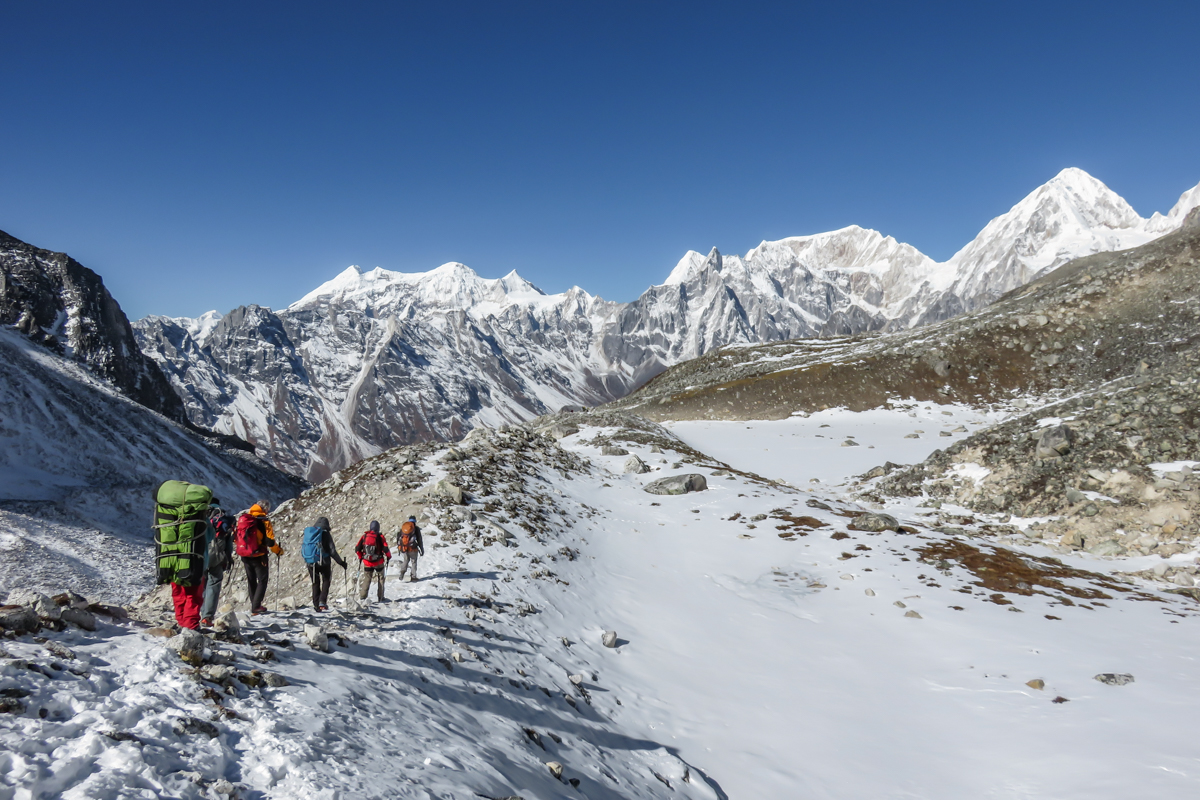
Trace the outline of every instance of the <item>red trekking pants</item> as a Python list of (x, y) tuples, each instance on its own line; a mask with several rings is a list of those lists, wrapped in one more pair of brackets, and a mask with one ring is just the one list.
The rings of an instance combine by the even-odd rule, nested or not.
[(194, 629), (198, 628), (205, 581), (203, 579), (197, 586), (186, 587), (173, 583), (171, 585), (175, 616), (178, 624), (183, 628)]

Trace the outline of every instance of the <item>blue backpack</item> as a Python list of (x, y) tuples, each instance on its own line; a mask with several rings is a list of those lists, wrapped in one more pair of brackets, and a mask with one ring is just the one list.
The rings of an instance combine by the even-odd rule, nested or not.
[(303, 533), (303, 540), (301, 552), (306, 563), (310, 564), (314, 564), (322, 560), (323, 553), (322, 544), (324, 529), (310, 526), (306, 528)]

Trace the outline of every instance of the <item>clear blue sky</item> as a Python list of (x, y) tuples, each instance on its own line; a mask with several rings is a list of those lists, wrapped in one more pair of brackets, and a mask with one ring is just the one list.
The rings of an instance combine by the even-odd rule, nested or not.
[(950, 256), (987, 222), (1065, 166), (1081, 166), (1125, 197), (1143, 215), (1167, 208), (1200, 178), (1200, 2), (823, 3), (691, 2), (168, 3), (0, 1), (0, 229), (40, 246), (69, 253), (101, 274), (132, 319), (148, 314), (191, 315), (253, 302), (282, 308), (350, 264), (418, 272), (455, 259), (492, 278), (514, 269), (550, 293), (576, 284), (612, 300), (629, 300), (663, 278), (687, 249), (743, 253), (760, 241), (860, 224), (909, 242), (939, 260)]

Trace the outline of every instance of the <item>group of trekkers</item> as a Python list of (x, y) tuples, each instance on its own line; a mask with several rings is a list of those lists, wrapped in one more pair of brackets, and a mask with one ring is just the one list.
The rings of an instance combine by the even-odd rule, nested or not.
[[(268, 500), (261, 500), (236, 516), (224, 510), (208, 488), (180, 481), (167, 481), (157, 490), (154, 520), (158, 584), (170, 583), (176, 622), (183, 628), (210, 627), (214, 621), (226, 572), (232, 567), (234, 554), (241, 560), (245, 572), (251, 615), (266, 613), (265, 600), (270, 570), (270, 553), (282, 558), (284, 550), (276, 541)], [(322, 516), (304, 530), (301, 549), (312, 587), (312, 608), (317, 611), (327, 611), (334, 562), (347, 571), (347, 563), (337, 551), (328, 519)], [(377, 599), (384, 602), (384, 579), (393, 554), (378, 521), (372, 521), (354, 547), (363, 571), (358, 583), (359, 599), (366, 600), (372, 583), (378, 584)], [(414, 516), (410, 516), (401, 526), (397, 541), (402, 559), (400, 578), (416, 582), (418, 557), (424, 555), (422, 534)]]

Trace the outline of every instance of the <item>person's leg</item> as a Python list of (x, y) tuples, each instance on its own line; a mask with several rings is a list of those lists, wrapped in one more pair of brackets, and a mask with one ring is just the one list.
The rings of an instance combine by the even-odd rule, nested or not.
[(328, 606), (328, 598), (330, 590), (332, 577), (332, 562), (319, 565), (318, 569), (320, 585), (319, 607), (324, 608)]
[(417, 573), (419, 553), (415, 551), (411, 553), (411, 568), (410, 581), (417, 581), (418, 579)]
[(172, 598), (176, 620), (181, 628), (195, 629), (199, 626), (201, 598), (204, 590), (203, 584), (191, 587), (185, 587), (178, 584), (172, 583)]
[(268, 557), (262, 556), (251, 560), (256, 579), (253, 595), (251, 599), (252, 603), (252, 611), (260, 609), (265, 609), (264, 602), (268, 584), (269, 574), (269, 564)]
[(385, 569), (381, 566), (377, 571), (377, 576), (378, 588), (377, 593), (378, 601), (382, 603), (385, 599), (384, 590), (384, 585)]
[(204, 595), (200, 614), (202, 619), (210, 621), (215, 617), (224, 575), (224, 568), (209, 573), (205, 582)]
[(367, 597), (371, 582), (371, 569), (365, 567), (359, 581), (359, 600), (365, 600)]
[(185, 599), (184, 588), (178, 584), (171, 582), (171, 593), (175, 618), (180, 627), (187, 627), (184, 623), (185, 612), (184, 599)]
[(255, 559), (247, 557), (241, 557), (246, 576), (247, 586), (247, 599), (250, 605), (251, 612), (255, 611), (254, 597), (257, 592), (258, 579), (258, 575), (254, 565)]
[(312, 605), (314, 609), (318, 609), (320, 604), (319, 599), (319, 578), (318, 565), (306, 563), (306, 567), (310, 581), (311, 587)]

